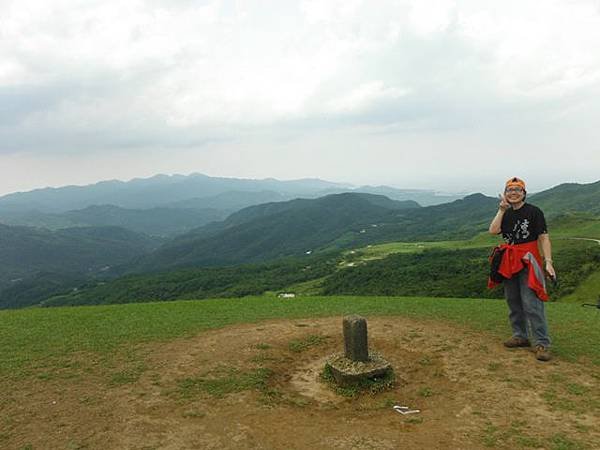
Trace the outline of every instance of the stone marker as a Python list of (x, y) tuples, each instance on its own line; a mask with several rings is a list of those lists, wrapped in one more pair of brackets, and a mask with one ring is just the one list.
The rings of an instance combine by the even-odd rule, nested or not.
[(392, 367), (382, 356), (375, 352), (369, 352), (368, 347), (367, 324), (366, 319), (359, 316), (354, 315), (344, 317), (343, 322), (344, 348), (345, 352), (332, 355), (327, 359), (326, 368), (329, 369), (335, 380), (339, 385), (346, 386), (359, 384), (367, 379), (374, 379), (386, 377), (392, 373)]
[(369, 360), (368, 349), (367, 326), (366, 318), (356, 315), (343, 317), (343, 331), (344, 341), (345, 357), (353, 361), (360, 361), (365, 362)]

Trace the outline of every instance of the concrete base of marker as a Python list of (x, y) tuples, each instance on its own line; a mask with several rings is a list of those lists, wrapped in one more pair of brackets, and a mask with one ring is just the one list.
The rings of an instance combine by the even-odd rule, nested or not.
[(392, 374), (393, 370), (391, 364), (378, 354), (371, 351), (368, 361), (354, 361), (348, 358), (342, 353), (332, 355), (327, 359), (325, 367), (330, 371), (338, 385), (343, 386), (348, 386), (357, 385), (367, 380), (372, 380), (384, 378)]

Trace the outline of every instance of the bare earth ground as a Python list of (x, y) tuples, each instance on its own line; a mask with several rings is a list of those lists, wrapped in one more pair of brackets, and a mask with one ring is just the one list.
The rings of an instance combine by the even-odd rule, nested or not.
[[(337, 394), (319, 378), (326, 355), (342, 350), (341, 317), (332, 318), (278, 321), (233, 326), (165, 343), (145, 345), (104, 360), (94, 355), (77, 355), (64, 369), (19, 380), (0, 380), (0, 448), (15, 449), (249, 449), (415, 449), (536, 448), (557, 449), (600, 448), (600, 368), (584, 363), (571, 363), (559, 359), (540, 364), (527, 349), (506, 350), (494, 337), (444, 323), (417, 321), (399, 317), (369, 318), (369, 344), (392, 363), (398, 380), (392, 390), (350, 398)], [(392, 409), (396, 403), (420, 409), (421, 413), (404, 417)]]

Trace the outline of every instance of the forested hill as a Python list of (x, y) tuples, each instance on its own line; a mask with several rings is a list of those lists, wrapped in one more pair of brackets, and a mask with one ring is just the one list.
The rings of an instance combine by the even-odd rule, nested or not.
[(410, 201), (402, 202), (394, 201), (379, 195), (346, 193), (326, 196), (314, 200), (298, 199), (287, 202), (270, 203), (247, 208), (232, 215), (225, 221), (202, 228), (181, 236), (166, 244), (151, 255), (138, 263), (135, 268), (137, 272), (168, 269), (176, 267), (193, 266), (214, 266), (263, 261), (286, 256), (295, 256), (309, 252), (331, 243), (346, 232), (353, 231), (358, 233), (362, 228), (381, 220), (392, 212), (405, 210), (421, 209), (417, 203)]
[(332, 195), (313, 200), (305, 199), (260, 205), (242, 210), (230, 216), (227, 220), (200, 228), (168, 242), (151, 255), (136, 263), (131, 270), (138, 273), (146, 271), (168, 270), (180, 267), (198, 267), (221, 266), (264, 261), (289, 256), (296, 256), (321, 250), (332, 250), (388, 241), (423, 239), (433, 240), (469, 237), (487, 228), (490, 217), (497, 207), (497, 200), (480, 194), (476, 194), (448, 204), (420, 208), (415, 202), (396, 202), (383, 196), (367, 194), (346, 193)]
[(146, 236), (116, 227), (94, 227), (65, 229), (54, 232), (42, 229), (0, 225), (0, 289), (21, 278), (26, 278), (34, 275), (38, 272), (56, 272), (87, 275), (112, 265), (124, 263), (133, 257), (152, 251), (159, 242)]
[(342, 242), (347, 241), (347, 246), (361, 246), (374, 243), (401, 241), (462, 239), (471, 237), (488, 228), (490, 219), (494, 214), (498, 205), (498, 200), (481, 194), (474, 194), (459, 200), (445, 204), (388, 213), (377, 227), (373, 227), (358, 235), (344, 236), (339, 240)]
[(587, 184), (570, 183), (562, 184), (531, 196), (528, 201), (540, 207), (545, 211), (546, 215), (550, 217), (571, 212), (583, 212), (595, 214), (600, 214), (600, 181)]
[(9, 225), (32, 226), (54, 230), (77, 227), (104, 226), (115, 226), (125, 228), (132, 231), (149, 235), (167, 237), (181, 234), (213, 221), (222, 220), (228, 215), (225, 211), (209, 208), (200, 209), (160, 207), (145, 209), (129, 209), (111, 205), (93, 205), (83, 209), (67, 211), (63, 213), (42, 213), (34, 211), (17, 212), (0, 214), (0, 220)]

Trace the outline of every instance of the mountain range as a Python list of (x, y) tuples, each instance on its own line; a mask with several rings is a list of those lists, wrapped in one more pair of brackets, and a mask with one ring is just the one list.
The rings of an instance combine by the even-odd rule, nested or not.
[(432, 191), (408, 189), (398, 189), (386, 186), (354, 186), (315, 179), (306, 179), (283, 181), (270, 178), (260, 180), (212, 177), (200, 174), (186, 175), (157, 175), (153, 177), (128, 181), (105, 181), (86, 186), (70, 186), (38, 189), (28, 192), (14, 193), (0, 197), (0, 224), (39, 227), (54, 230), (65, 228), (93, 226), (120, 226), (130, 230), (155, 236), (172, 237), (211, 222), (223, 220), (232, 213), (250, 206), (272, 202), (281, 202), (299, 198), (317, 198), (330, 194), (348, 192), (361, 192), (387, 196), (392, 199), (402, 201), (414, 200), (423, 205), (439, 204), (463, 197), (459, 195), (439, 195)]
[(328, 194), (352, 191), (384, 195), (397, 200), (414, 200), (423, 205), (437, 204), (461, 198), (461, 195), (438, 195), (434, 191), (407, 189), (398, 189), (386, 186), (366, 186), (356, 187), (348, 184), (331, 182), (318, 179), (305, 179), (281, 181), (273, 178), (261, 179), (246, 179), (214, 177), (196, 173), (187, 176), (181, 175), (158, 175), (148, 178), (138, 178), (127, 182), (114, 180), (101, 182), (85, 186), (70, 186), (38, 189), (27, 192), (19, 192), (6, 195), (0, 197), (0, 213), (31, 211), (58, 213), (76, 209), (82, 209), (92, 205), (103, 205), (108, 204), (124, 208), (143, 209), (158, 207), (237, 209), (254, 204), (298, 198), (317, 198)]
[[(128, 274), (164, 273), (184, 268), (233, 267), (250, 264), (274, 263), (295, 257), (300, 262), (320, 255), (339, 254), (341, 250), (379, 243), (399, 241), (467, 239), (485, 231), (497, 207), (498, 200), (481, 194), (474, 194), (442, 204), (423, 206), (413, 200), (399, 200), (379, 194), (355, 192), (336, 193), (313, 198), (284, 199), (296, 189), (312, 190), (312, 196), (324, 190), (335, 191), (343, 188), (317, 180), (301, 180), (290, 182), (267, 180), (253, 191), (217, 190), (226, 184), (226, 179), (207, 180), (205, 176), (159, 178), (133, 181), (129, 187), (118, 181), (125, 207), (111, 204), (87, 205), (80, 209), (61, 211), (85, 199), (82, 189), (64, 188), (0, 197), (0, 219), (20, 215), (38, 228), (0, 224), (0, 306), (24, 306), (38, 303), (43, 299), (93, 280), (104, 283), (116, 277)], [(530, 196), (529, 201), (542, 207), (549, 218), (556, 218), (567, 213), (585, 212), (592, 221), (600, 211), (600, 182), (583, 185), (565, 184)], [(173, 193), (178, 182), (189, 183), (214, 183), (211, 197), (198, 197), (197, 192), (171, 199), (170, 206), (156, 206), (148, 199), (145, 208), (134, 209), (133, 191), (142, 192), (147, 185), (155, 190), (157, 205), (165, 199), (158, 186), (165, 186)], [(50, 204), (44, 212), (32, 212), (27, 208), (53, 196), (61, 197), (60, 206)], [(288, 183), (286, 193), (264, 188)], [(107, 186), (94, 185), (89, 192), (106, 192)], [(269, 269), (269, 281), (276, 271)], [(260, 203), (240, 208), (245, 203)], [(54, 231), (39, 227), (45, 224)]]

